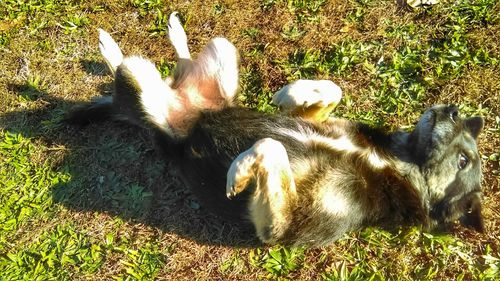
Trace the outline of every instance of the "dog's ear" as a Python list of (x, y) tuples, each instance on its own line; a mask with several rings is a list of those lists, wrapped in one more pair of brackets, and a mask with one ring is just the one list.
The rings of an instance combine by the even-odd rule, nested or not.
[(465, 126), (474, 138), (477, 138), (482, 129), (484, 125), (484, 121), (482, 117), (473, 117), (465, 119)]
[(481, 212), (482, 208), (481, 203), (481, 199), (479, 194), (474, 194), (469, 203), (469, 209), (465, 211), (467, 211), (460, 219), (461, 224), (465, 226), (466, 227), (471, 228), (479, 232), (483, 233), (484, 231), (484, 224), (482, 214)]

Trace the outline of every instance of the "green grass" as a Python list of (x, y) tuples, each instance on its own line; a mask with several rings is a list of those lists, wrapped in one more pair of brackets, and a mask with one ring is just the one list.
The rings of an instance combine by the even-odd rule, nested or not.
[[(497, 0), (472, 0), (442, 1), (436, 6), (408, 11), (400, 10), (390, 0), (314, 1), (288, 1), (274, 0), (208, 3), (153, 0), (107, 1), (27, 0), (0, 0), (0, 197), (0, 271), (2, 280), (264, 280), (498, 280), (500, 275), (500, 213), (500, 146), (499, 5)], [(464, 115), (482, 115), (487, 121), (479, 142), (483, 165), (484, 214), (488, 233), (478, 234), (460, 228), (449, 234), (426, 234), (416, 227), (399, 229), (392, 232), (371, 228), (347, 234), (331, 246), (315, 249), (246, 245), (240, 238), (246, 231), (221, 222), (207, 213), (179, 180), (175, 167), (156, 154), (147, 133), (122, 125), (108, 123), (80, 129), (61, 126), (59, 122), (67, 108), (109, 91), (112, 87), (98, 50), (96, 28), (103, 28), (111, 32), (126, 54), (140, 54), (153, 60), (164, 78), (175, 68), (174, 53), (167, 40), (167, 15), (178, 10), (187, 32), (192, 52), (197, 53), (213, 36), (226, 36), (240, 51), (240, 88), (242, 105), (266, 112), (277, 111), (270, 103), (272, 94), (287, 83), (299, 79), (331, 79), (342, 87), (345, 95), (335, 115), (390, 127), (411, 127), (423, 109), (434, 103), (457, 103)]]
[(70, 179), (69, 174), (59, 171), (54, 171), (48, 161), (38, 162), (41, 155), (47, 148), (43, 147), (35, 147), (31, 140), (23, 137), (21, 134), (14, 134), (6, 132), (0, 134), (0, 156), (2, 160), (0, 176), (1, 188), (2, 192), (1, 196), (2, 210), (0, 219), (4, 236), (2, 234), (2, 250), (6, 245), (7, 241), (4, 239), (15, 237), (16, 231), (35, 218), (42, 218), (48, 216), (53, 210), (53, 204), (50, 191), (55, 186), (67, 183)]
[(97, 271), (103, 264), (106, 252), (104, 248), (97, 243), (92, 243), (88, 235), (83, 234), (77, 231), (71, 225), (57, 226), (55, 230), (49, 230), (43, 233), (18, 251), (10, 251), (1, 261), (3, 272), (3, 278), (10, 280), (28, 280), (43, 279), (68, 280), (76, 273), (87, 275)]

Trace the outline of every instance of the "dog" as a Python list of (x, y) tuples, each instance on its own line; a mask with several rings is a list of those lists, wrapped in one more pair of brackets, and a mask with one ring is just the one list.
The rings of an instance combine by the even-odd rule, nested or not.
[(124, 57), (117, 43), (104, 31), (100, 29), (100, 50), (114, 75), (115, 91), (112, 97), (103, 97), (69, 112), (65, 121), (76, 124), (84, 124), (112, 118), (124, 120), (152, 131), (163, 157), (168, 157), (179, 166), (184, 181), (204, 206), (225, 219), (253, 225), (257, 236), (263, 243), (317, 246), (329, 245), (347, 232), (369, 226), (392, 227), (406, 225), (419, 225), (428, 230), (445, 229), (457, 221), (467, 227), (483, 232), (484, 226), (481, 211), (481, 164), (476, 141), (483, 127), (483, 119), (479, 117), (462, 118), (454, 105), (436, 105), (425, 111), (411, 132), (399, 131), (390, 132), (358, 122), (329, 116), (342, 97), (340, 88), (330, 81), (297, 81), (277, 92), (272, 101), (283, 110), (281, 114), (267, 114), (238, 106), (238, 57), (236, 48), (225, 38), (212, 39), (195, 60), (190, 57), (185, 31), (174, 12), (169, 18), (169, 37), (179, 59), (173, 76), (163, 80), (153, 63), (141, 57)]

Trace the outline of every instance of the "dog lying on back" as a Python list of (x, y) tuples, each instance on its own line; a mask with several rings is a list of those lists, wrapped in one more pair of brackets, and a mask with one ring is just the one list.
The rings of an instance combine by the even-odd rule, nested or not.
[(455, 106), (437, 105), (424, 112), (413, 131), (407, 132), (400, 131), (388, 133), (358, 122), (328, 117), (341, 98), (341, 90), (331, 82), (298, 81), (284, 88), (275, 95), (273, 102), (285, 110), (287, 114), (265, 114), (237, 106), (238, 70), (237, 49), (224, 38), (212, 39), (195, 61), (191, 59), (185, 33), (176, 15), (172, 13), (169, 23), (169, 36), (178, 56), (178, 63), (174, 76), (163, 80), (153, 64), (147, 60), (139, 57), (124, 58), (119, 47), (106, 32), (100, 30), (100, 50), (115, 77), (115, 93), (69, 112), (66, 121), (82, 124), (109, 118), (125, 120), (153, 131), (163, 154), (178, 163), (185, 182), (205, 207), (225, 218), (252, 223), (259, 238), (265, 243), (302, 244), (317, 246), (325, 245), (341, 237), (345, 232), (367, 226), (392, 227), (402, 225), (420, 225), (429, 230), (445, 227), (458, 220), (464, 225), (479, 231), (484, 230), (481, 212), (481, 166), (476, 140), (483, 126), (482, 117), (461, 118)]

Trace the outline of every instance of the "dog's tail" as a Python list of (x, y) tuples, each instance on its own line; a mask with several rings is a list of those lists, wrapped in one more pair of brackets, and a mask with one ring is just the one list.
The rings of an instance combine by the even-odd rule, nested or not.
[(76, 106), (69, 111), (64, 118), (64, 122), (75, 125), (86, 125), (89, 123), (93, 123), (103, 121), (114, 117), (113, 102), (112, 104), (113, 98), (110, 96), (104, 96), (93, 100), (90, 104)]
[(187, 43), (187, 38), (178, 18), (173, 13), (170, 17), (169, 26), (169, 37), (175, 49), (178, 58), (178, 62), (173, 78), (163, 80), (160, 74), (152, 62), (137, 56), (125, 58), (117, 44), (108, 33), (100, 29), (99, 46), (102, 54), (115, 77), (115, 91), (113, 97), (102, 98), (86, 106), (77, 108), (69, 113), (66, 120), (72, 123), (84, 124), (90, 122), (99, 121), (110, 117), (127, 120), (143, 127), (159, 129), (173, 138), (181, 138), (185, 136), (203, 111), (216, 111), (234, 105), (238, 84), (238, 58), (236, 48), (227, 40), (223, 38), (216, 38), (211, 40), (195, 60), (191, 60)]

